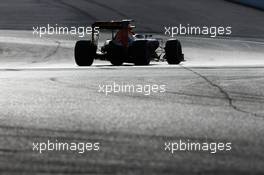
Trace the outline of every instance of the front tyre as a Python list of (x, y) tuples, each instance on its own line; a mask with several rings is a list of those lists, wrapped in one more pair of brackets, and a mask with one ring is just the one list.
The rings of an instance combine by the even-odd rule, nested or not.
[(151, 60), (151, 49), (149, 44), (147, 40), (138, 40), (133, 42), (129, 49), (130, 53), (134, 60), (134, 64), (137, 65), (149, 65)]
[(96, 54), (97, 46), (92, 43), (91, 41), (81, 40), (82, 41), (77, 41), (75, 47), (75, 61), (78, 66), (91, 66), (95, 58)]
[(168, 64), (178, 64), (184, 60), (184, 54), (182, 52), (182, 47), (180, 41), (176, 40), (169, 40), (166, 42), (165, 49), (165, 59), (167, 60)]
[(124, 59), (126, 56), (126, 50), (123, 46), (113, 43), (115, 42), (110, 42), (107, 50), (107, 55), (108, 59), (111, 63), (112, 65), (116, 66), (120, 66), (124, 63)]

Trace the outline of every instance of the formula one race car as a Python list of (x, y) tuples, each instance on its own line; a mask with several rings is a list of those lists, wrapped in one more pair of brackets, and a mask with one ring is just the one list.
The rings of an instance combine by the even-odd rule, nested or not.
[[(150, 35), (133, 34), (132, 30), (133, 26), (130, 24), (133, 20), (121, 20), (123, 21), (100, 22), (95, 22), (92, 26), (92, 36), (91, 40), (81, 40), (76, 42), (75, 49), (75, 61), (78, 66), (89, 66), (93, 64), (94, 59), (99, 59), (106, 60), (110, 61), (112, 65), (119, 66), (126, 62), (127, 63), (133, 63), (136, 65), (149, 65), (150, 61), (155, 59), (159, 61), (160, 60), (166, 60), (170, 64), (178, 64), (185, 59), (184, 58), (180, 41), (173, 39), (166, 41), (165, 47), (161, 47), (159, 39), (155, 39)], [(95, 39), (96, 35), (99, 35), (99, 29), (111, 30), (112, 34), (112, 40), (106, 40), (105, 44), (98, 50), (98, 40)], [(157, 50), (159, 47), (164, 56), (158, 55)]]

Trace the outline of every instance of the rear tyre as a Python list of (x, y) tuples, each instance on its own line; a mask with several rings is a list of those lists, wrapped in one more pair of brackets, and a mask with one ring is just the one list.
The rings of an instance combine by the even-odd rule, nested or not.
[(148, 46), (148, 41), (144, 40), (138, 40), (133, 42), (129, 49), (130, 55), (132, 56), (134, 60), (134, 64), (137, 65), (149, 65), (151, 58), (151, 49), (149, 45)]
[(182, 52), (182, 47), (180, 41), (176, 40), (169, 40), (166, 42), (165, 49), (165, 57), (169, 65), (170, 64), (178, 64), (184, 60), (184, 54)]
[(111, 42), (110, 41), (109, 46), (107, 50), (107, 55), (108, 59), (111, 63), (112, 65), (116, 66), (120, 66), (124, 63), (124, 59), (126, 54), (125, 53), (125, 48), (123, 46), (115, 44), (116, 43)]
[(75, 47), (75, 61), (78, 66), (91, 66), (93, 62), (96, 55), (97, 46), (95, 45), (90, 41), (80, 40), (82, 41), (77, 41)]

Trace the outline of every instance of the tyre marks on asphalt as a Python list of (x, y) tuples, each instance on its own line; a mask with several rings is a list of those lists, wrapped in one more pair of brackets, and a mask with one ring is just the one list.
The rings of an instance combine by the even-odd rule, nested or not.
[(227, 100), (230, 107), (239, 112), (240, 112), (251, 115), (255, 117), (264, 118), (264, 116), (250, 111), (245, 111), (247, 110), (242, 109), (234, 104), (234, 100), (226, 90), (217, 84), (215, 83), (205, 76), (194, 70), (188, 67), (182, 66), (184, 69), (193, 73), (204, 80), (210, 85), (215, 88), (217, 88), (220, 92), (221, 93), (224, 95), (226, 100)]
[(51, 57), (57, 53), (61, 45), (61, 42), (59, 41), (55, 41), (55, 42), (57, 45), (55, 49), (51, 52), (46, 55), (43, 59), (47, 59), (47, 58)]
[[(94, 4), (103, 8), (107, 10), (111, 11), (115, 13), (124, 19), (130, 19), (133, 17), (129, 16), (121, 11), (114, 8), (105, 4), (106, 3), (99, 3), (98, 1), (94, 0), (82, 0), (93, 4)], [(155, 33), (157, 32), (152, 29), (152, 28), (145, 25), (141, 23), (141, 26), (142, 24), (147, 32), (148, 30), (148, 33)], [(136, 22), (139, 23), (140, 23), (140, 21)]]
[(63, 5), (68, 8), (78, 13), (87, 17), (91, 20), (95, 21), (98, 20), (96, 16), (91, 14), (87, 11), (77, 7), (77, 6), (74, 5), (69, 3), (64, 0), (54, 0), (54, 2), (58, 4)]
[[(219, 106), (223, 106), (225, 105), (220, 102), (226, 99), (224, 98), (226, 97), (218, 97), (207, 95), (201, 95), (193, 94), (186, 92), (181, 92), (167, 91), (166, 93), (168, 98), (164, 98), (164, 96), (158, 95), (152, 94), (154, 95), (145, 95), (137, 93), (111, 93), (106, 96), (105, 93), (99, 92), (99, 87), (92, 85), (95, 84), (100, 84), (98, 83), (91, 82), (90, 81), (89, 86), (85, 85), (85, 80), (83, 83), (71, 81), (65, 81), (65, 79), (63, 79), (56, 77), (50, 77), (49, 79), (52, 83), (56, 83), (58, 86), (62, 85), (64, 89), (65, 88), (70, 88), (87, 90), (87, 91), (100, 95), (104, 97), (110, 96), (115, 98), (119, 98), (128, 99), (132, 101), (135, 100), (145, 101), (147, 102), (151, 101), (157, 103), (165, 103), (169, 102), (190, 105), (206, 106), (206, 107), (210, 106), (214, 107)], [(217, 104), (210, 102), (212, 101), (201, 102), (200, 98), (204, 98), (218, 101)], [(170, 98), (171, 94), (179, 96), (176, 98)], [(185, 98), (188, 97), (190, 98)], [(195, 98), (196, 100), (193, 99)]]
[(59, 49), (61, 45), (61, 42), (59, 41), (55, 41), (56, 45), (57, 44), (55, 48), (50, 52), (45, 55), (44, 57), (39, 60), (33, 60), (32, 63), (38, 63), (48, 61), (50, 57), (51, 57), (57, 54)]
[[(137, 174), (137, 170), (147, 171), (151, 174), (162, 174), (166, 171), (169, 174), (174, 174), (181, 169), (182, 174), (193, 173), (193, 170), (189, 168), (185, 169), (185, 163), (188, 164), (190, 160), (200, 160), (201, 158), (205, 161), (204, 164), (208, 164), (208, 161), (212, 161), (212, 157), (207, 152), (203, 153), (182, 153), (177, 152), (177, 156), (168, 156), (169, 152), (164, 151), (164, 142), (170, 141), (189, 140), (197, 142), (229, 142), (230, 140), (211, 138), (181, 136), (179, 135), (172, 136), (152, 135), (137, 134), (121, 132), (102, 132), (73, 130), (55, 129), (15, 126), (0, 125), (0, 138), (8, 138), (8, 140), (0, 143), (0, 166), (0, 172), (9, 174), (21, 173), (34, 174), (38, 173), (59, 174), (122, 174), (122, 172)], [(53, 140), (57, 139), (63, 142), (101, 142), (101, 151), (97, 152), (80, 155), (70, 152), (46, 152), (39, 154), (32, 151), (32, 142), (46, 142), (48, 139)], [(264, 157), (260, 155), (257, 155), (257, 151), (250, 155), (241, 154), (241, 149), (233, 150), (232, 154), (216, 154), (213, 159), (227, 160), (231, 162), (238, 159), (246, 160), (259, 161)], [(248, 142), (239, 139), (231, 141), (245, 148), (249, 147)], [(224, 166), (223, 173), (227, 169), (231, 171), (234, 166)], [(197, 164), (197, 168), (201, 170)], [(7, 147), (10, 143), (10, 148)]]
[(46, 61), (51, 57), (57, 54), (59, 49), (61, 45), (61, 42), (59, 41), (55, 41), (56, 45), (57, 44), (55, 49), (48, 53), (46, 53), (48, 54), (44, 56), (40, 61), (35, 61), (37, 60), (32, 61), (32, 63), (45, 62)]
[(70, 88), (79, 89), (83, 89), (91, 91), (98, 92), (98, 91), (97, 87), (90, 84), (88, 85), (90, 86), (80, 85), (77, 83), (72, 83), (65, 81), (62, 80), (56, 77), (50, 77), (49, 80), (54, 83), (58, 84), (59, 86), (62, 85), (65, 87)]
[[(97, 1), (93, 0), (82, 0), (82, 1), (90, 4), (96, 7), (100, 7), (106, 10), (114, 13), (121, 17), (123, 19), (131, 19), (132, 17), (121, 11), (105, 4), (106, 3), (101, 3)], [(94, 21), (98, 21), (98, 18), (96, 16), (92, 15), (91, 14), (86, 11), (88, 10), (83, 10), (72, 4), (67, 3), (65, 0), (56, 0), (58, 4), (59, 3), (62, 4), (71, 8), (88, 17), (92, 20)], [(150, 27), (148, 27), (142, 23), (143, 26), (148, 33), (155, 33), (155, 31)], [(109, 18), (109, 16), (104, 17), (107, 18)], [(140, 23), (140, 21), (136, 22), (139, 23)]]
[[(233, 92), (230, 91), (227, 93), (232, 94), (232, 99), (236, 101), (240, 101), (254, 103), (263, 103), (264, 105), (264, 96), (258, 95), (247, 94), (236, 92), (233, 91)], [(180, 96), (184, 96), (195, 97), (199, 100), (202, 98), (212, 99), (222, 100), (226, 100), (226, 97), (224, 96), (217, 96), (209, 95), (197, 94), (189, 92), (181, 91), (176, 92), (174, 91), (167, 91), (167, 93), (176, 95)], [(208, 105), (215, 106), (217, 105), (208, 104)]]
[(112, 6), (108, 6), (104, 3), (101, 3), (97, 1), (93, 0), (83, 0), (83, 1), (96, 5), (105, 9), (111, 11), (115, 13), (121, 17), (127, 19), (131, 18), (124, 13), (116, 9), (111, 7)]
[[(74, 82), (70, 82), (60, 79), (57, 77), (50, 77), (49, 80), (54, 83), (57, 83), (58, 85), (62, 85), (67, 88), (70, 88), (87, 90), (91, 91), (93, 93), (97, 94), (101, 96), (106, 97), (105, 93), (99, 92), (99, 87), (97, 86), (92, 85), (95, 84), (100, 84), (91, 82), (86, 85), (82, 83), (82, 84)], [(110, 93), (112, 94), (108, 94), (108, 96), (111, 95), (112, 97), (123, 98), (129, 98), (132, 100), (147, 100), (147, 101), (151, 100), (157, 102), (162, 102), (160, 101), (167, 102), (167, 99), (162, 98), (154, 95), (148, 96), (140, 94), (120, 93)], [(182, 103), (181, 101), (180, 103)]]

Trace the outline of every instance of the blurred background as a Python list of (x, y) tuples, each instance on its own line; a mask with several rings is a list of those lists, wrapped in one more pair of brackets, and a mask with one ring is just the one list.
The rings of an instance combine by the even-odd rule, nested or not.
[(66, 26), (88, 26), (96, 20), (117, 20), (131, 18), (136, 20), (137, 30), (145, 32), (164, 33), (164, 26), (177, 26), (180, 24), (186, 25), (186, 24), (202, 26), (233, 26), (233, 36), (246, 37), (256, 37), (254, 38), (264, 37), (264, 14), (262, 10), (264, 2), (263, 0), (233, 0), (229, 1), (221, 0), (161, 0), (153, 0), (151, 1), (139, 0), (88, 0), (10, 0), (8, 1), (0, 1), (0, 29), (8, 29), (31, 30), (33, 26), (45, 26), (48, 24), (54, 25), (56, 24)]

